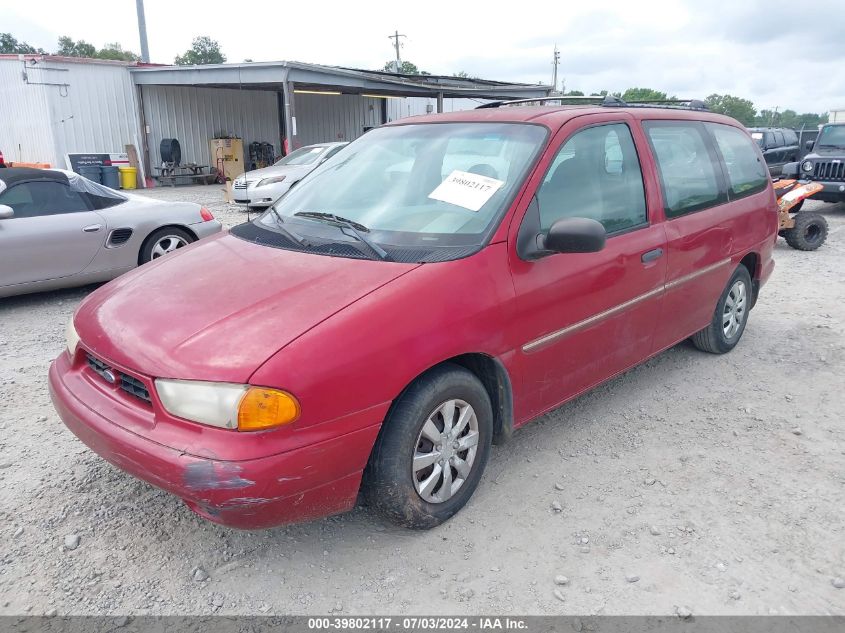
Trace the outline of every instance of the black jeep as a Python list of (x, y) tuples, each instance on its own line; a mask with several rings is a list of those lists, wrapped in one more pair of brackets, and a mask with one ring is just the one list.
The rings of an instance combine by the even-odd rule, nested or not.
[(839, 124), (827, 124), (822, 127), (816, 140), (807, 142), (807, 149), (812, 150), (798, 163), (793, 163), (784, 166), (783, 175), (821, 183), (825, 188), (812, 197), (828, 202), (836, 202), (845, 201), (845, 123)]

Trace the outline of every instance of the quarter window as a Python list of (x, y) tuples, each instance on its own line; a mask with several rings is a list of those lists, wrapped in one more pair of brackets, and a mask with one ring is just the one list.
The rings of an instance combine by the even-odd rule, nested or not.
[(730, 126), (718, 124), (706, 124), (712, 132), (727, 169), (731, 197), (740, 197), (762, 191), (766, 186), (768, 179), (768, 171), (755, 149), (751, 140), (741, 131)]
[(669, 219), (719, 204), (726, 201), (726, 195), (721, 189), (717, 175), (718, 166), (710, 156), (702, 125), (695, 123), (662, 121), (658, 122), (653, 121), (643, 123), (657, 162), (663, 193), (665, 214)]
[(594, 219), (602, 223), (609, 234), (647, 224), (645, 198), (640, 164), (629, 128), (624, 124), (611, 124), (587, 128), (569, 138), (560, 149), (537, 193), (542, 230), (547, 230), (559, 219), (570, 217), (584, 217)]
[(12, 207), (15, 213), (14, 218), (20, 218), (51, 215), (84, 211), (88, 211), (88, 206), (81, 196), (65, 184), (52, 181), (34, 181), (21, 183), (11, 187), (0, 196), (0, 203)]

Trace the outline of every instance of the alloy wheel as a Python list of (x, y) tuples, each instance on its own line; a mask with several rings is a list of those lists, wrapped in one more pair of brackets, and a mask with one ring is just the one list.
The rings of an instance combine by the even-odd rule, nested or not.
[(173, 251), (188, 244), (184, 239), (179, 236), (173, 235), (168, 235), (159, 239), (154, 245), (151, 252), (152, 259), (155, 259)]

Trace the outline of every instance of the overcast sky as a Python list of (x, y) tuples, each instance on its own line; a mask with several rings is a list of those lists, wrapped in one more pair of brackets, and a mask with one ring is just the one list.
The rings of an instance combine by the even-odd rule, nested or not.
[[(207, 35), (219, 41), (229, 62), (288, 60), (375, 69), (394, 56), (388, 36), (396, 29), (405, 35), (401, 57), (436, 75), (463, 71), (486, 79), (551, 84), (552, 51), (556, 42), (561, 50), (560, 74), (567, 89), (621, 91), (631, 86), (650, 87), (684, 98), (702, 98), (712, 93), (727, 93), (751, 99), (757, 108), (822, 112), (845, 106), (845, 11), (841, 0), (814, 0), (809, 6), (793, 0), (736, 0), (732, 2), (691, 0), (606, 0), (600, 2), (471, 2), (431, 0), (423, 2), (325, 0), (269, 2), (146, 0), (146, 17), (152, 62), (168, 63), (187, 49), (195, 35)], [(86, 40), (98, 46), (115, 40), (138, 53), (139, 48), (134, 0), (40, 0), (31, 4), (12, 0), (0, 0), (0, 29), (52, 52), (60, 35)]]

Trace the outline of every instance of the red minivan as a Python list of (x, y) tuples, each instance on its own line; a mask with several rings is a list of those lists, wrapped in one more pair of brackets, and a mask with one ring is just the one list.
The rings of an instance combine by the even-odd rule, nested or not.
[(322, 165), (255, 220), (146, 265), (96, 290), (79, 307), (67, 328), (68, 347), (50, 367), (52, 401), (64, 422), (87, 446), (118, 467), (183, 499), (195, 512), (214, 522), (240, 528), (263, 528), (349, 510), (362, 490), (371, 506), (403, 526), (426, 529), (447, 520), (465, 504), (478, 485), (493, 444), (508, 440), (514, 429), (687, 338), (706, 352), (725, 353), (738, 344), (760, 289), (772, 271), (778, 222), (775, 197), (760, 150), (736, 120), (693, 108), (619, 107), (509, 106), (406, 119), (368, 132)]

